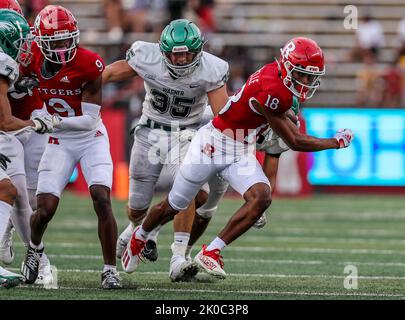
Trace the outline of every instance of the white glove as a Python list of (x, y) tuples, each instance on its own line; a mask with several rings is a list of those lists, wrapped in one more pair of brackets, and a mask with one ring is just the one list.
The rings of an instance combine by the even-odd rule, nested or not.
[(32, 120), (34, 123), (34, 130), (39, 133), (41, 134), (48, 133), (52, 133), (53, 131), (52, 119), (51, 118), (49, 114), (45, 114), (32, 119)]
[(54, 114), (53, 116), (52, 114), (52, 125), (53, 127), (57, 127), (62, 121), (62, 117), (59, 115), (58, 114)]
[(334, 138), (338, 141), (339, 145), (338, 149), (343, 148), (345, 148), (349, 146), (354, 137), (354, 136), (351, 130), (349, 129), (339, 129), (334, 136)]

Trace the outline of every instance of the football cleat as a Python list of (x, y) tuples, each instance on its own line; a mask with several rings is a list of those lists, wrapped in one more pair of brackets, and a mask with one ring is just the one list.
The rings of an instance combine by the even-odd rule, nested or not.
[(138, 266), (140, 261), (142, 261), (141, 253), (145, 245), (145, 241), (144, 241), (140, 239), (136, 238), (136, 232), (138, 228), (133, 232), (131, 239), (123, 253), (121, 259), (122, 266), (123, 270), (127, 273), (132, 273)]
[(102, 281), (102, 288), (105, 289), (118, 289), (122, 288), (121, 284), (120, 283), (121, 280), (117, 271), (109, 269), (102, 273), (101, 279)]
[(211, 250), (210, 251), (206, 250), (207, 246), (203, 244), (202, 250), (195, 256), (194, 260), (200, 268), (209, 274), (219, 279), (226, 279), (226, 274), (223, 269), (224, 265), (219, 249)]
[(254, 223), (253, 227), (257, 229), (261, 229), (262, 228), (266, 225), (267, 221), (266, 212), (264, 212), (260, 218)]
[(35, 284), (40, 285), (48, 285), (53, 283), (53, 276), (51, 267), (50, 262), (48, 258), (45, 253), (43, 253), (40, 260), (39, 267), (38, 276), (35, 282)]
[(198, 265), (194, 261), (185, 259), (184, 257), (177, 255), (171, 257), (169, 276), (172, 282), (186, 281), (184, 282), (192, 281), (194, 277), (198, 272)]
[(152, 240), (147, 240), (144, 248), (142, 251), (142, 256), (148, 260), (152, 262), (155, 262), (158, 258), (158, 253), (156, 244), (157, 243)]
[(122, 254), (125, 249), (126, 249), (127, 245), (131, 238), (133, 232), (134, 232), (133, 228), (132, 223), (129, 223), (129, 224), (125, 229), (120, 235), (117, 241), (116, 248), (116, 257), (119, 259), (121, 259)]
[(12, 244), (13, 232), (14, 234), (15, 229), (14, 227), (8, 228), (10, 227), (7, 227), (8, 229), (4, 235), (3, 234), (3, 238), (0, 243), (0, 261), (4, 263), (5, 265), (9, 265), (13, 262), (14, 258), (14, 252)]
[(40, 261), (44, 251), (44, 248), (40, 249), (40, 250), (32, 248), (33, 247), (29, 246), (26, 255), (25, 259), (22, 263), (21, 270), (21, 272), (24, 277), (27, 284), (33, 284), (36, 280), (38, 276), (39, 272), (39, 269)]
[(23, 282), (24, 279), (22, 275), (11, 272), (1, 267), (0, 268), (0, 288), (4, 288), (8, 289), (16, 286)]

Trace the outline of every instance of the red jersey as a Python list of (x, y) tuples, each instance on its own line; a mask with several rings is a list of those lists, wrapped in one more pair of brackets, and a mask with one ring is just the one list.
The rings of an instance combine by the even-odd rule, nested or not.
[[(25, 120), (29, 120), (32, 112), (37, 109), (42, 109), (43, 103), (38, 92), (38, 88), (34, 88), (32, 96), (31, 96), (26, 93), (21, 93), (13, 92), (8, 94), (8, 96), (12, 112), (12, 115), (20, 119)], [(27, 68), (20, 66), (20, 76), (29, 76), (30, 74)]]
[(40, 83), (38, 90), (41, 98), (45, 103), (50, 114), (58, 114), (63, 117), (82, 116), (82, 109), (81, 105), (83, 88), (85, 84), (98, 78), (102, 73), (104, 69), (104, 62), (98, 54), (80, 47), (77, 48), (77, 52), (74, 59), (61, 67), (61, 68), (52, 78), (47, 78), (42, 75), (41, 69), (45, 58), (36, 44), (32, 49), (33, 53), (33, 61), (30, 65), (30, 70), (36, 74)]
[(268, 129), (268, 120), (252, 105), (252, 100), (256, 100), (262, 106), (270, 109), (274, 112), (280, 114), (284, 113), (292, 106), (293, 100), (293, 94), (283, 83), (280, 77), (277, 63), (275, 62), (266, 65), (251, 75), (239, 92), (230, 98), (227, 104), (213, 120), (212, 123), (214, 127), (221, 131), (225, 131), (227, 135), (232, 134), (234, 139), (248, 143), (253, 143), (257, 135)]

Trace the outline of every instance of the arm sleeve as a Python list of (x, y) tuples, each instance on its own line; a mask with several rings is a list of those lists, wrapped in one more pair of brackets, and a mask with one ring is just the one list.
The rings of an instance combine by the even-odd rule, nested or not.
[(100, 113), (101, 106), (85, 102), (82, 102), (82, 109), (83, 115), (74, 117), (66, 117), (59, 119), (61, 120), (59, 124), (55, 125), (55, 128), (64, 130), (83, 131), (90, 131), (95, 129), (101, 120), (99, 115)]
[(144, 42), (142, 41), (135, 41), (129, 49), (127, 50), (126, 55), (126, 60), (129, 66), (136, 72), (138, 72), (142, 58), (145, 54)]
[(225, 85), (228, 80), (229, 76), (229, 67), (228, 63), (221, 59), (217, 58), (216, 62), (215, 60), (214, 60), (212, 65), (210, 66), (212, 74), (209, 78), (213, 80), (208, 83), (207, 89), (207, 92), (209, 92), (217, 89)]

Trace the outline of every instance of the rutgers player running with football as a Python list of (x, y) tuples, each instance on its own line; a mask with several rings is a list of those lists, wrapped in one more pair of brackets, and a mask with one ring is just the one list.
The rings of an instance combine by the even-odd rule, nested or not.
[(200, 129), (191, 144), (167, 199), (153, 207), (141, 226), (134, 233), (126, 249), (126, 259), (122, 260), (124, 270), (128, 272), (134, 271), (139, 263), (139, 256), (149, 232), (159, 225), (171, 220), (178, 211), (188, 206), (202, 184), (208, 181), (212, 175), (219, 173), (245, 200), (243, 206), (237, 210), (220, 233), (208, 246), (204, 245), (202, 249), (195, 257), (195, 262), (209, 274), (222, 279), (226, 277), (220, 252), (223, 248), (231, 243), (250, 228), (271, 204), (271, 189), (269, 181), (255, 157), (253, 151), (257, 136), (263, 134), (271, 128), (284, 140), (291, 149), (298, 151), (316, 151), (349, 147), (353, 134), (347, 129), (337, 132), (333, 138), (322, 139), (300, 133), (296, 126), (286, 115), (286, 111), (291, 108), (294, 94), (302, 100), (310, 98), (319, 85), (319, 78), (325, 73), (324, 58), (322, 51), (314, 41), (300, 36), (289, 41), (281, 51), (281, 60), (266, 65), (251, 75), (239, 92), (231, 98), (222, 110), (211, 122)]
[[(194, 245), (204, 232), (213, 216), (216, 212), (219, 203), (227, 190), (229, 185), (227, 181), (216, 174), (216, 178), (209, 181), (209, 185), (210, 191), (206, 202), (201, 207), (196, 210), (186, 254), (186, 258), (190, 260)], [(256, 150), (265, 152), (265, 157), (262, 166), (264, 172), (269, 180), (272, 190), (274, 190), (278, 168), (279, 161), (281, 154), (291, 149), (285, 143), (272, 129), (258, 137), (256, 143)], [(287, 112), (289, 117), (299, 128), (298, 114), (299, 112), (299, 103), (298, 98), (294, 95), (292, 108)], [(252, 228), (261, 229), (267, 224), (267, 215), (265, 211), (253, 225)], [(211, 120), (214, 117), (207, 107), (204, 116)]]
[[(13, 164), (13, 162), (20, 154), (20, 143), (15, 136), (20, 133), (34, 129), (39, 132), (44, 133), (52, 130), (51, 119), (47, 117), (23, 120), (15, 117), (12, 113), (8, 97), (8, 92), (17, 80), (19, 73), (19, 63), (29, 63), (31, 43), (30, 28), (25, 18), (16, 11), (1, 8), (0, 13), (0, 120), (0, 162), (1, 166), (0, 173), (0, 239), (3, 239), (4, 234), (10, 218), (10, 213), (18, 195), (16, 186), (12, 182), (7, 173), (9, 172), (16, 177), (19, 173), (24, 174), (24, 168)], [(9, 287), (17, 285), (22, 278), (21, 276), (10, 272), (0, 267), (0, 286)], [(11, 7), (8, 3), (4, 5), (8, 8)]]
[(103, 253), (104, 265), (102, 276), (102, 288), (107, 289), (121, 288), (120, 281), (115, 264), (115, 246), (117, 238), (117, 227), (111, 206), (110, 193), (113, 167), (109, 147), (108, 135), (100, 117), (102, 97), (101, 75), (104, 69), (103, 61), (97, 54), (79, 47), (79, 32), (76, 20), (70, 11), (60, 6), (49, 5), (38, 14), (34, 24), (34, 32), (38, 46), (33, 47), (34, 58), (30, 68), (38, 78), (40, 95), (52, 117), (54, 131), (50, 137), (39, 166), (39, 176), (37, 194), (38, 207), (31, 220), (31, 241), (21, 271), (25, 277), (27, 283), (33, 283), (38, 275), (39, 260), (44, 251), (42, 238), (47, 226), (57, 209), (60, 197), (76, 165), (80, 163), (84, 176), (86, 180), (98, 219), (98, 233)]

